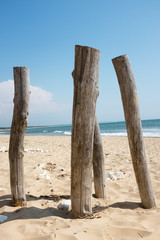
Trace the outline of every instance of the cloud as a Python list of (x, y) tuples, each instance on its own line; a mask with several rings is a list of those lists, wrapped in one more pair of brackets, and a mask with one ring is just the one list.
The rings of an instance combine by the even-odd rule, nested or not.
[(36, 112), (40, 113), (42, 112), (44, 113), (55, 112), (59, 109), (58, 104), (56, 104), (53, 100), (53, 94), (39, 87), (34, 86), (30, 86), (31, 91), (30, 104), (30, 112)]
[[(30, 117), (31, 117), (33, 113), (34, 116), (37, 112), (38, 116), (40, 116), (40, 114), (47, 114), (56, 112), (60, 112), (69, 108), (67, 105), (60, 105), (56, 103), (53, 99), (53, 94), (39, 87), (30, 85), (30, 89), (31, 91), (29, 113)], [(14, 81), (12, 80), (7, 80), (9, 81), (0, 82), (0, 126), (4, 125), (3, 122), (7, 120), (9, 122), (10, 122), (12, 117), (13, 111), (13, 107), (14, 87)]]

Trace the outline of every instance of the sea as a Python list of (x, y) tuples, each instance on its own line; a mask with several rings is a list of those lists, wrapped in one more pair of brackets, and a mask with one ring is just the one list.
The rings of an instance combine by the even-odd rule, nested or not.
[[(55, 125), (51, 126), (31, 126), (26, 128), (26, 135), (32, 135), (51, 136), (71, 136), (71, 132), (72, 126), (70, 125)], [(103, 136), (127, 136), (126, 127), (124, 120), (119, 122), (109, 122), (101, 123), (99, 124), (102, 137)], [(143, 134), (144, 137), (160, 137), (160, 119), (155, 119), (153, 120), (142, 120), (142, 124)], [(10, 129), (8, 128), (0, 128), (0, 135), (9, 135), (10, 133)]]

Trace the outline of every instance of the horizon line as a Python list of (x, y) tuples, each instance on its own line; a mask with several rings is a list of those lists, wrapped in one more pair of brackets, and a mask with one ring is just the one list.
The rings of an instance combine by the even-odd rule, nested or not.
[[(52, 124), (46, 125), (30, 125), (26, 127), (26, 129), (29, 128), (36, 128), (51, 127), (66, 126), (72, 126), (72, 125), (71, 123), (67, 123), (65, 124), (60, 124), (50, 125)], [(116, 123), (125, 122), (125, 120), (120, 120), (116, 121), (108, 121), (98, 122), (99, 124), (110, 123)], [(156, 119), (158, 118), (154, 119), (143, 119), (140, 121), (147, 121), (160, 120), (160, 118)], [(0, 129), (7, 130), (7, 129), (11, 129), (11, 127), (0, 127)]]

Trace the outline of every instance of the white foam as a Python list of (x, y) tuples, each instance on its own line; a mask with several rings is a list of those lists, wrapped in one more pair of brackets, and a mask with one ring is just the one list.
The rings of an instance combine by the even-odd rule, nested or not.
[(120, 133), (116, 132), (118, 133), (101, 133), (101, 136), (127, 136), (127, 133), (125, 132), (118, 132)]
[(143, 136), (146, 137), (160, 137), (160, 132), (151, 132), (145, 131), (147, 132), (143, 131)]
[(59, 210), (64, 210), (71, 211), (71, 200), (60, 200), (62, 201), (58, 202), (57, 207)]
[(64, 134), (67, 135), (71, 135), (71, 132), (67, 131), (65, 131)]
[(57, 131), (52, 132), (55, 133), (63, 133), (63, 131), (55, 130)]
[[(158, 131), (144, 131), (143, 129), (143, 136), (146, 137), (160, 137), (160, 132)], [(101, 135), (102, 136), (127, 136), (127, 132), (122, 132), (110, 133), (106, 133), (102, 132)]]
[(7, 220), (8, 218), (8, 217), (4, 215), (0, 215), (0, 223), (1, 223)]

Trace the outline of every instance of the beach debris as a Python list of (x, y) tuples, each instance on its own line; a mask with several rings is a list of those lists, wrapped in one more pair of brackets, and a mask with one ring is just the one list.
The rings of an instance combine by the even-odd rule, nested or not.
[(43, 163), (39, 164), (35, 167), (33, 168), (35, 169), (46, 170), (50, 172), (53, 172), (56, 167), (56, 164), (54, 163), (50, 163), (50, 162), (46, 164)]
[(57, 164), (53, 163), (48, 162), (45, 167), (46, 170), (50, 172), (53, 172), (56, 167), (56, 165)]
[(3, 145), (0, 149), (0, 152), (8, 152), (8, 149), (4, 146)]
[(62, 178), (68, 176), (68, 174), (61, 174), (57, 176), (59, 177), (57, 178)]
[(106, 175), (106, 179), (110, 181), (114, 181), (124, 178), (124, 176), (125, 172), (123, 171), (119, 171), (115, 172), (107, 172)]
[(45, 170), (43, 173), (38, 175), (37, 180), (44, 179), (50, 179), (50, 177)]
[(24, 152), (44, 152), (43, 149), (39, 148), (26, 148), (25, 147)]
[(72, 207), (71, 209), (71, 200), (62, 200), (57, 203), (57, 207), (60, 211), (61, 210), (71, 211)]
[(39, 164), (34, 168), (42, 169), (41, 170), (45, 168), (45, 164), (43, 163)]
[(37, 147), (36, 152), (44, 152), (43, 149), (38, 148)]
[(105, 153), (106, 156), (110, 154), (111, 153)]
[(7, 220), (8, 217), (4, 215), (0, 215), (0, 223), (1, 223)]
[(1, 188), (0, 186), (0, 191), (5, 191), (6, 189), (5, 188)]

